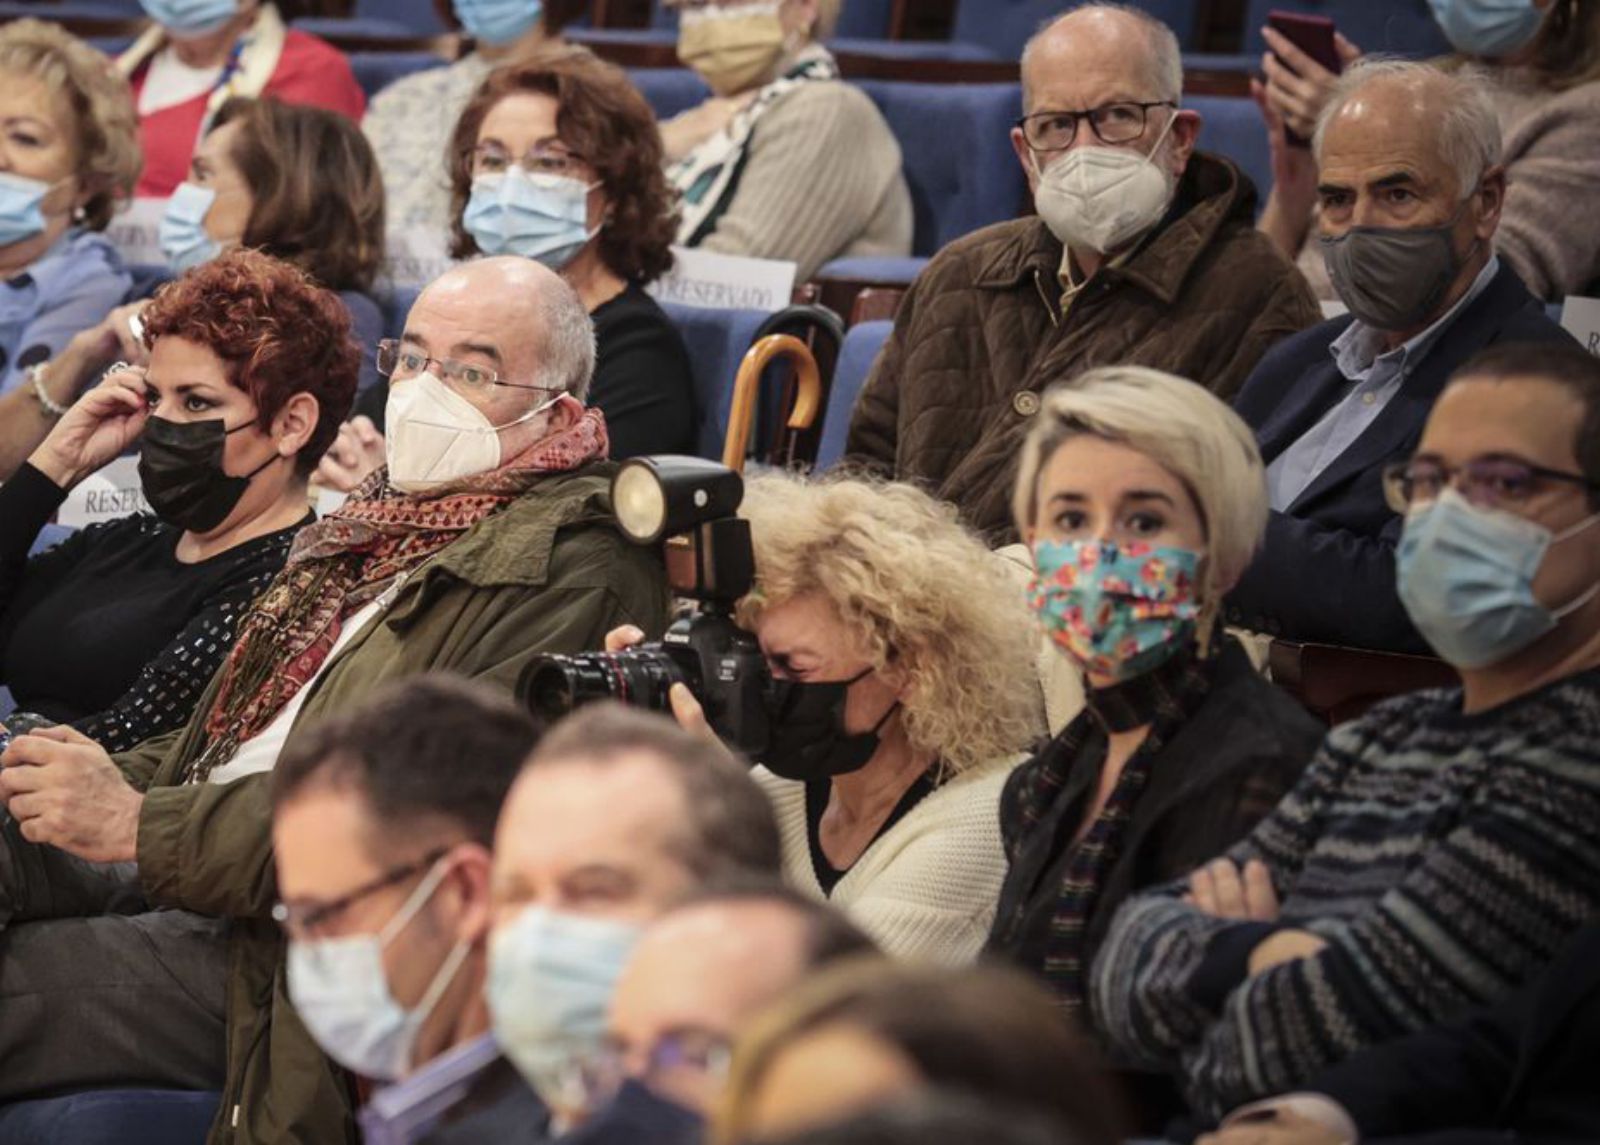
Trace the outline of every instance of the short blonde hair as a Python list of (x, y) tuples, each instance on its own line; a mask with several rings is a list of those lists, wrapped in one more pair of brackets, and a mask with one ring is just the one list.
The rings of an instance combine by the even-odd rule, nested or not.
[(912, 486), (846, 476), (810, 481), (792, 475), (772, 474), (749, 478), (741, 512), (751, 523), (757, 574), (756, 590), (739, 604), (740, 623), (753, 629), (765, 608), (814, 592), (830, 603), (844, 623), (862, 635), (876, 670), (896, 668), (910, 681), (902, 709), (906, 734), (916, 749), (935, 753), (952, 773), (1025, 749), (1039, 733), (1034, 631), (1020, 585), (978, 538), (957, 522), (955, 511)]
[(100, 53), (56, 24), (26, 17), (0, 26), (0, 75), (28, 74), (38, 80), (71, 110), (74, 121), (70, 126), (75, 140), (76, 174), (90, 194), (84, 205), (83, 225), (93, 230), (104, 230), (119, 202), (131, 196), (142, 166), (137, 119), (129, 85)]
[(1264, 468), (1253, 431), (1231, 408), (1197, 383), (1157, 370), (1132, 365), (1092, 369), (1071, 381), (1051, 387), (1042, 397), (1041, 407), (1023, 447), (1012, 503), (1017, 526), (1025, 536), (1038, 514), (1040, 475), (1052, 456), (1068, 439), (1085, 434), (1129, 446), (1169, 471), (1182, 482), (1199, 508), (1206, 539), (1200, 587), (1202, 636), (1209, 633), (1224, 592), (1246, 569), (1263, 538), (1269, 511)]

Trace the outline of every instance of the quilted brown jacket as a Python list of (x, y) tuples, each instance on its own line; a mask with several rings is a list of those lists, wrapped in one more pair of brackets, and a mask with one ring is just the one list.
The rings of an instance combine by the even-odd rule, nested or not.
[(997, 545), (1017, 539), (1009, 509), (1016, 455), (1044, 388), (1095, 366), (1138, 363), (1198, 381), (1224, 398), (1233, 395), (1271, 344), (1320, 320), (1320, 310), (1300, 273), (1252, 226), (1256, 194), (1248, 179), (1226, 160), (1196, 152), (1191, 159), (1167, 219), (1124, 264), (1102, 268), (1060, 317), (1062, 245), (1036, 217), (997, 224), (956, 241), (936, 256), (907, 293), (890, 336), (854, 409), (845, 462), (925, 485), (935, 495), (958, 506), (967, 522)]

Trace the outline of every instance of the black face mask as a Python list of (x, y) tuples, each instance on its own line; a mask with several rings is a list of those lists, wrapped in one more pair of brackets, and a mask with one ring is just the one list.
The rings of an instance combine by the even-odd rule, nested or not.
[(227, 436), (250, 427), (251, 422), (228, 431), (222, 418), (183, 424), (157, 416), (150, 416), (144, 430), (138, 469), (144, 494), (157, 516), (166, 522), (190, 532), (206, 533), (218, 527), (234, 510), (253, 478), (281, 457), (274, 455), (246, 476), (230, 476), (223, 471), (223, 455)]
[(689, 1145), (700, 1140), (705, 1124), (699, 1115), (657, 1094), (640, 1081), (631, 1078), (626, 1080), (610, 1104), (596, 1113), (594, 1117), (572, 1133), (569, 1140), (584, 1145), (633, 1145), (642, 1141), (653, 1145)]
[(779, 777), (802, 782), (825, 779), (857, 771), (868, 763), (880, 744), (880, 730), (900, 707), (898, 699), (869, 732), (850, 733), (843, 728), (848, 689), (873, 671), (870, 667), (849, 680), (811, 683), (772, 679), (768, 696), (770, 743), (761, 763)]

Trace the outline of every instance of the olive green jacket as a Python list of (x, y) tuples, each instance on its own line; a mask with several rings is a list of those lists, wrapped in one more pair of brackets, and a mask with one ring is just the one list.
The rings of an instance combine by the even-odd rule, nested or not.
[[(535, 654), (600, 648), (605, 632), (627, 622), (659, 635), (670, 600), (657, 552), (632, 545), (616, 530), (609, 499), (610, 464), (599, 464), (549, 478), (436, 554), (410, 576), (385, 614), (362, 630), (313, 685), (294, 726), (349, 708), (385, 682), (431, 670), (445, 670), (512, 688), (521, 669)], [(186, 772), (203, 747), (202, 721), (217, 687), (215, 679), (188, 726), (115, 758), (132, 784), (145, 792), (136, 848), (140, 881), (150, 904), (230, 919), (226, 1089), (208, 1143), (325, 1144), (356, 1140), (349, 1077), (321, 1053), (292, 1010), (285, 985), (283, 937), (269, 915), (277, 894), (270, 831), (270, 772), (226, 783), (185, 783)]]

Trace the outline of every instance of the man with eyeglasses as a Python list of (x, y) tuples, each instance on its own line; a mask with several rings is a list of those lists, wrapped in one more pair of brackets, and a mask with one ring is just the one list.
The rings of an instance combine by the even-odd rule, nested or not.
[(929, 488), (995, 544), (1016, 540), (1009, 502), (1016, 457), (1045, 387), (1094, 366), (1128, 362), (1188, 377), (1225, 397), (1233, 395), (1270, 345), (1318, 320), (1315, 301), (1301, 276), (1253, 226), (1255, 189), (1233, 163), (1195, 150), (1202, 117), (1181, 105), (1182, 69), (1177, 39), (1168, 27), (1130, 5), (1087, 4), (1056, 19), (1029, 42), (1021, 61), (1024, 114), (1010, 134), (1039, 215), (987, 227), (941, 250), (906, 294), (894, 328), (853, 411), (846, 460)]
[[(1091, 971), (1093, 1013), (1113, 1044), (1133, 1060), (1177, 1071), (1196, 1112), (1211, 1120), (1257, 1098), (1299, 1090), (1320, 1071), (1357, 1052), (1496, 1004), (1548, 965), (1567, 939), (1600, 915), (1600, 535), (1600, 363), (1577, 346), (1509, 344), (1486, 351), (1460, 369), (1435, 405), (1415, 454), (1392, 472), (1389, 489), (1404, 517), (1398, 552), (1399, 595), (1424, 637), (1461, 674), (1462, 686), (1396, 698), (1332, 732), (1296, 787), (1247, 839), (1182, 882), (1134, 899), (1120, 911)], [(1435, 1109), (1441, 1129), (1460, 1110), (1445, 1102)], [(1423, 1075), (1450, 1067), (1438, 1060), (1418, 1068)], [(1405, 1127), (1374, 1124), (1374, 1136)]]
[(1427, 64), (1392, 60), (1356, 65), (1341, 79), (1320, 120), (1313, 144), (1320, 201), (1318, 224), (1326, 269), (1349, 312), (1288, 339), (1267, 354), (1234, 403), (1258, 435), (1267, 472), (1272, 512), (1262, 551), (1228, 599), (1227, 622), (1274, 638), (1404, 652), (1428, 651), (1395, 591), (1394, 555), (1401, 525), (1386, 503), (1381, 475), (1386, 464), (1414, 449), (1429, 410), (1453, 371), (1480, 349), (1497, 343), (1571, 341), (1493, 250), (1507, 188), (1498, 119), (1480, 84), (1467, 73), (1448, 74)]
[[(275, 923), (267, 787), (286, 741), (298, 727), (359, 704), (386, 682), (446, 670), (509, 691), (533, 656), (599, 647), (606, 631), (627, 623), (660, 633), (669, 599), (658, 556), (627, 541), (614, 524), (604, 416), (581, 403), (593, 371), (594, 343), (588, 316), (570, 285), (532, 260), (494, 257), (453, 269), (422, 292), (383, 363), (391, 373), (389, 464), (360, 485), (340, 510), (301, 531), (286, 567), (239, 622), (236, 643), (185, 727), (114, 757), (71, 729), (47, 729), (14, 738), (0, 765), (0, 958), (0, 1076), (19, 1096), (127, 1084), (192, 1088), (195, 1076), (221, 1081), (217, 1132), (238, 1143), (337, 1139), (349, 1122), (350, 1089), (292, 1016), (282, 981), (283, 942)], [(188, 1005), (148, 1014), (134, 991), (98, 990), (98, 982), (138, 981), (133, 968), (148, 965), (144, 928), (154, 928), (194, 978)], [(120, 935), (79, 958), (56, 958), (52, 936), (92, 933), (99, 927)], [(51, 989), (71, 998), (72, 1021), (39, 1020), (56, 1009)], [(164, 1020), (173, 1031), (205, 1030), (205, 1039), (161, 1033)], [(133, 915), (131, 926), (107, 924), (109, 915)], [(48, 966), (54, 987), (38, 985), (40, 966)]]

